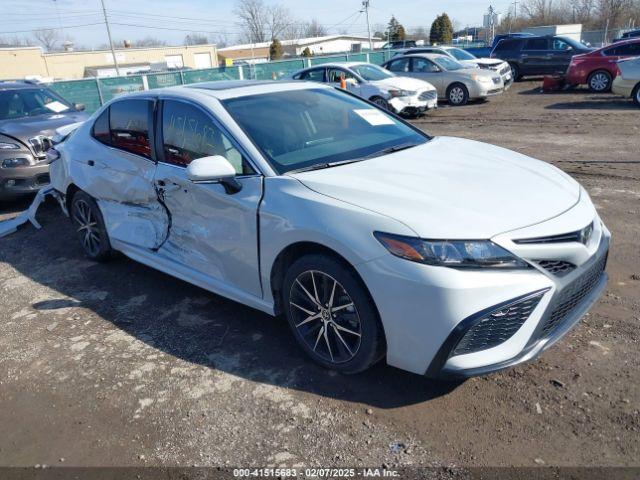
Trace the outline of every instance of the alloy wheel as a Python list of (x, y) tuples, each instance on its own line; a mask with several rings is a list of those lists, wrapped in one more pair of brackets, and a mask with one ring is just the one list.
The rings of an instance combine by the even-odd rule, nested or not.
[(590, 85), (591, 89), (597, 92), (602, 92), (608, 89), (610, 80), (608, 75), (602, 72), (599, 72), (595, 74), (590, 78), (589, 87)]
[(360, 347), (362, 333), (360, 316), (352, 299), (343, 286), (331, 276), (323, 272), (315, 270), (309, 270), (300, 274), (292, 284), (289, 297), (289, 307), (295, 328), (307, 347), (324, 360), (336, 364), (346, 362), (354, 358)]
[(456, 105), (461, 104), (464, 100), (465, 94), (462, 88), (457, 86), (451, 89), (449, 95), (450, 102)]
[(373, 103), (386, 110), (388, 110), (388, 103), (383, 99), (378, 97), (373, 100)]
[(80, 238), (83, 247), (88, 254), (93, 257), (97, 256), (100, 252), (100, 234), (97, 221), (93, 213), (90, 205), (84, 200), (81, 199), (74, 202), (73, 219), (76, 224), (78, 234)]

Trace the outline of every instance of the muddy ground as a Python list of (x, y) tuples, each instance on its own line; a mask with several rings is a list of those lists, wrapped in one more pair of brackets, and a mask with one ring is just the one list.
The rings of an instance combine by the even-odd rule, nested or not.
[[(498, 144), (551, 162), (573, 175), (587, 188), (613, 235), (607, 292), (578, 328), (534, 362), (500, 373), (459, 383), (439, 383), (380, 364), (362, 375), (343, 377), (310, 364), (297, 348), (284, 322), (219, 297), (124, 258), (100, 265), (84, 259), (69, 223), (52, 203), (45, 206), (39, 215), (44, 229), (24, 228), (0, 243), (0, 465), (64, 465), (369, 466), (422, 465), (437, 466), (638, 465), (640, 461), (640, 333), (640, 112), (628, 101), (584, 91), (541, 95), (537, 81), (518, 82), (507, 94), (484, 103), (458, 108), (445, 108), (415, 123), (432, 134), (461, 136)], [(3, 219), (25, 208), (25, 202), (2, 205)]]

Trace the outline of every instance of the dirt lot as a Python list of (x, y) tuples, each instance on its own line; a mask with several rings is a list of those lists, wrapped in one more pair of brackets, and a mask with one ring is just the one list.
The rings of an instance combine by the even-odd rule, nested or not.
[[(431, 465), (435, 466), (638, 465), (640, 461), (640, 355), (638, 326), (640, 321), (640, 112), (625, 100), (582, 92), (540, 95), (537, 81), (517, 83), (506, 95), (481, 104), (445, 109), (415, 122), (431, 134), (467, 137), (502, 145), (556, 164), (584, 183), (613, 235), (607, 293), (578, 328), (535, 362), (498, 374), (454, 384), (437, 383), (381, 364), (365, 374), (346, 377), (322, 370), (306, 361), (293, 342), (286, 324), (123, 258), (107, 264), (95, 264), (83, 258), (69, 223), (52, 203), (39, 213), (44, 229), (24, 228), (0, 242), (0, 465), (115, 465), (330, 466)], [(4, 205), (1, 217), (10, 217), (27, 203)]]

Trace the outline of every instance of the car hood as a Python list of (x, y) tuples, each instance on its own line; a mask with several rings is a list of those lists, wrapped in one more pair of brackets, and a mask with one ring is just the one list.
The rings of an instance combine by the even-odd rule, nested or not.
[(400, 89), (413, 91), (420, 90), (435, 90), (435, 87), (431, 84), (425, 81), (408, 77), (403, 77), (399, 76), (370, 82), (371, 84), (383, 89)]
[(291, 174), (311, 190), (398, 220), (415, 231), (421, 238), (455, 239), (486, 239), (498, 234), (542, 222), (563, 213), (578, 202), (580, 195), (580, 185), (565, 173), (549, 164), (503, 148), (469, 140), (449, 137), (437, 137), (423, 145), (380, 157), (332, 168)]
[(7, 120), (0, 120), (0, 133), (10, 136), (28, 144), (28, 139), (38, 135), (54, 136), (57, 128), (67, 125), (84, 121), (89, 117), (85, 112), (74, 112), (69, 113), (51, 114)]
[(473, 61), (479, 65), (491, 66), (495, 66), (500, 65), (504, 63), (504, 61), (498, 59), (484, 58), (479, 58)]

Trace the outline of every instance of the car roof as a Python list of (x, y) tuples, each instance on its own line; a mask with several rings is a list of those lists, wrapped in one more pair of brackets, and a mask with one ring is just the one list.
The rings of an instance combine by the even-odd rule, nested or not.
[(329, 62), (311, 66), (299, 71), (300, 72), (317, 68), (336, 67), (342, 67), (347, 68), (355, 66), (364, 65), (373, 65), (366, 62)]
[(266, 80), (262, 81), (258, 80), (231, 80), (229, 81), (214, 81), (142, 91), (132, 93), (122, 97), (116, 97), (116, 101), (122, 98), (142, 97), (157, 96), (155, 95), (183, 98), (198, 98), (207, 97), (222, 100), (259, 94), (298, 90), (325, 88), (331, 89), (332, 87), (313, 82), (304, 82), (291, 80), (281, 81)]
[(446, 55), (434, 53), (414, 53), (412, 54), (408, 53), (397, 57), (395, 57), (391, 60), (397, 60), (398, 58), (409, 57), (425, 57), (429, 59), (445, 58), (450, 59), (450, 57)]
[(46, 88), (46, 86), (41, 84), (33, 83), (29, 82), (13, 81), (0, 81), (0, 90), (8, 90), (27, 89), (42, 88)]

